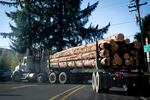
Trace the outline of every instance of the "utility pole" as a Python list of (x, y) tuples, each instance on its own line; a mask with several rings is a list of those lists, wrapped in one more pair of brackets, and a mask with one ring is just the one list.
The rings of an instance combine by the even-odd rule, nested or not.
[[(147, 2), (140, 4), (140, 0), (131, 0), (130, 3), (132, 3), (128, 6), (129, 8), (130, 10), (131, 8), (130, 12), (136, 11), (137, 13), (136, 19), (138, 24), (139, 24), (140, 29), (141, 33), (141, 41), (142, 47), (142, 51), (144, 54), (144, 65), (148, 67), (150, 67), (148, 66), (147, 66), (145, 53), (144, 52), (144, 39), (143, 30), (141, 16), (140, 11), (140, 7), (147, 4)], [(149, 69), (150, 68), (148, 68), (148, 69)]]

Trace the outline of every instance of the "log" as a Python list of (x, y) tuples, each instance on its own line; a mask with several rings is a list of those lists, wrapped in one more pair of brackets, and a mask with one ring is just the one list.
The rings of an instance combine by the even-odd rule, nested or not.
[(105, 38), (105, 40), (109, 40), (113, 39), (115, 41), (120, 41), (120, 42), (124, 41), (124, 35), (122, 33), (118, 33), (120, 34), (113, 35), (109, 37)]
[(75, 62), (76, 61), (70, 61), (68, 62), (67, 63), (68, 67), (72, 67), (77, 66)]
[(136, 58), (136, 51), (132, 50), (131, 49), (130, 55), (134, 58)]
[(108, 57), (106, 58), (104, 58), (100, 60), (100, 63), (105, 66), (110, 66), (110, 58)]
[[(85, 52), (87, 51), (83, 48), (86, 48), (86, 46), (80, 46), (75, 48), (71, 51), (71, 55), (75, 55), (80, 54)], [(68, 52), (69, 52), (69, 51), (68, 50)]]
[(77, 55), (67, 56), (66, 59), (68, 61), (81, 60), (82, 58), (82, 54)]
[(55, 54), (50, 56), (50, 59), (64, 57), (68, 56), (75, 55), (83, 54), (89, 52), (97, 50), (96, 49), (95, 41), (94, 43), (88, 44), (83, 46), (75, 47), (69, 49), (63, 50), (65, 51), (61, 51), (57, 53), (55, 53)]
[(124, 42), (125, 40), (125, 44), (130, 44), (130, 39), (125, 39)]
[(119, 47), (116, 43), (112, 44), (111, 45), (111, 49), (112, 53), (118, 52), (117, 51)]
[(94, 67), (96, 63), (95, 60), (96, 59), (92, 59), (88, 60), (83, 60), (73, 61), (63, 62), (55, 63), (51, 63), (51, 66), (54, 67), (82, 67), (87, 68), (88, 67), (89, 68)]
[(100, 49), (109, 49), (110, 48), (110, 44), (106, 42), (102, 43), (100, 43), (99, 46)]
[(117, 61), (118, 60), (114, 59), (112, 61), (112, 66), (117, 66)]
[(59, 65), (58, 66), (62, 68), (63, 67), (69, 66), (68, 65), (68, 63), (66, 62), (59, 62)]
[(134, 59), (138, 59), (138, 55), (139, 55), (138, 51), (135, 51), (135, 54)]
[(55, 63), (59, 61), (59, 62), (68, 61), (82, 60), (87, 59), (85, 60), (90, 59), (95, 59), (96, 57), (96, 52), (90, 52), (88, 53), (87, 53), (76, 55), (69, 56), (57, 58), (55, 59), (51, 59), (50, 62)]
[(86, 48), (86, 52), (96, 51), (96, 42), (89, 44), (87, 44), (85, 48)]
[(96, 61), (95, 59), (90, 59), (92, 60), (83, 60), (83, 62), (84, 66), (91, 67), (95, 67)]
[(50, 63), (50, 66), (53, 67), (59, 67), (57, 65), (59, 64), (56, 63)]
[[(52, 56), (50, 56), (50, 59), (54, 58), (58, 58), (72, 55), (76, 55), (87, 52), (93, 51), (97, 50), (96, 49), (95, 43), (90, 43), (92, 44), (89, 44), (82, 46), (71, 48), (57, 53)], [(113, 51), (117, 51), (118, 47), (117, 44), (114, 43), (114, 39), (116, 41), (117, 40), (121, 40), (122, 36), (123, 38), (122, 34), (119, 34), (112, 36), (110, 42), (111, 44), (112, 42), (112, 49)], [(100, 46), (102, 49), (107, 48), (109, 48), (110, 45), (107, 44), (109, 43), (104, 40), (101, 40), (101, 45)]]
[(133, 59), (134, 61), (133, 57), (131, 57), (129, 58), (130, 62), (130, 65), (134, 66), (134, 62)]
[(52, 58), (54, 59), (50, 59), (50, 62), (57, 63), (58, 59)]
[(116, 52), (113, 56), (114, 59), (118, 59), (119, 57), (119, 56)]
[(110, 45), (112, 45), (116, 42), (115, 41), (114, 39), (110, 39), (109, 42)]
[(130, 64), (130, 60), (125, 60), (125, 66), (129, 66)]
[(141, 47), (141, 43), (138, 41), (134, 41), (134, 46), (138, 51)]
[(96, 53), (97, 52), (94, 51), (90, 52), (82, 54), (82, 59), (95, 59), (96, 57)]
[(116, 59), (117, 61), (117, 65), (120, 65), (118, 66), (122, 65), (123, 62), (121, 58), (119, 57), (120, 58)]
[(105, 58), (109, 57), (109, 51), (106, 49), (104, 49), (99, 52), (100, 57)]
[(129, 54), (127, 53), (124, 54), (124, 59), (127, 60), (130, 58)]
[(139, 60), (137, 58), (135, 59), (136, 65), (134, 66), (139, 66)]
[[(114, 35), (105, 39), (100, 40), (99, 39), (98, 44), (99, 60), (100, 64), (104, 67), (105, 66), (110, 66), (114, 68), (116, 68), (119, 66), (130, 66), (128, 65), (135, 66), (139, 66), (139, 59), (141, 54), (137, 52), (139, 52), (141, 48), (141, 44), (139, 41), (135, 41), (131, 43), (129, 39), (124, 39), (124, 36), (121, 34), (116, 34), (118, 35)], [(75, 47), (62, 51), (50, 56), (50, 62), (52, 66), (59, 67), (78, 67), (91, 68), (95, 67), (96, 61), (96, 47), (95, 42), (93, 43), (82, 46)]]
[(64, 57), (57, 59), (61, 62), (63, 62), (67, 60), (67, 57)]
[(118, 66), (122, 65), (123, 62), (121, 58), (120, 57), (119, 58), (115, 58), (112, 60), (112, 64), (113, 66), (117, 66), (120, 65)]

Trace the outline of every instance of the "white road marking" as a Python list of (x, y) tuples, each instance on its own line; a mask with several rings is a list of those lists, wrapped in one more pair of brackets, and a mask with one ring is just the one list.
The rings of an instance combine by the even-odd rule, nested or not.
[(24, 85), (20, 86), (13, 87), (10, 89), (19, 89), (29, 87), (36, 86), (38, 85)]

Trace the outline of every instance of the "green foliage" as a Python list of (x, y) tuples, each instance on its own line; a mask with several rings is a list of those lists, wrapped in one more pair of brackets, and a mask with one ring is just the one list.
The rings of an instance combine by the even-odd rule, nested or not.
[(146, 16), (145, 16), (143, 20), (142, 18), (143, 28), (143, 33), (145, 33), (145, 37), (146, 37), (150, 38), (150, 14)]
[(0, 49), (0, 69), (10, 69), (14, 70), (14, 68), (18, 65), (21, 58), (21, 55), (14, 52), (10, 50), (6, 49)]
[[(144, 40), (146, 37), (149, 39), (150, 42), (150, 14), (146, 16), (142, 19), (142, 23), (143, 35)], [(141, 33), (137, 33), (135, 36), (135, 40), (136, 39), (140, 41), (141, 41)], [(145, 39), (144, 42), (145, 44)]]
[(0, 56), (0, 69), (10, 69), (10, 63), (9, 60), (10, 62), (10, 58), (9, 55), (10, 57), (10, 52), (8, 51), (2, 51), (1, 55)]
[(16, 66), (20, 63), (22, 56), (23, 55), (18, 54), (17, 52), (15, 55), (14, 54), (12, 58), (11, 56), (11, 63), (10, 61), (11, 65), (11, 69), (14, 70)]
[[(32, 47), (32, 43), (31, 40), (33, 39), (31, 35), (30, 37), (30, 30), (28, 21), (28, 17), (27, 17), (28, 15), (22, 11), (16, 10), (18, 11), (14, 12), (6, 13), (9, 18), (13, 19), (16, 24), (16, 26), (10, 25), (10, 26), (12, 30), (13, 31), (9, 34), (11, 34), (11, 38), (10, 38), (12, 43), (11, 48), (20, 53), (24, 53), (26, 52), (26, 48), (28, 47)], [(29, 40), (31, 41), (28, 41)]]

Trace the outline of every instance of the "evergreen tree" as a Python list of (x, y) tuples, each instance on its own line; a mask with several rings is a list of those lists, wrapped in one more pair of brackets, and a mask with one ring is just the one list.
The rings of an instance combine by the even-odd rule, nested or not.
[(18, 10), (14, 12), (7, 13), (8, 17), (13, 18), (11, 19), (15, 21), (16, 25), (16, 26), (11, 25), (12, 31), (11, 38), (13, 46), (11, 47), (15, 49), (15, 50), (19, 49), (20, 51), (24, 52), (25, 48), (38, 48), (36, 47), (44, 48), (48, 48), (52, 50), (60, 51), (66, 48), (74, 46), (81, 45), (83, 40), (87, 43), (92, 42), (103, 37), (103, 34), (106, 33), (109, 26), (109, 24), (105, 27), (101, 29), (98, 28), (98, 26), (95, 27), (91, 25), (87, 28), (85, 28), (86, 23), (87, 25), (88, 19), (89, 17), (94, 10), (97, 6), (99, 2), (97, 2), (92, 5), (88, 4), (88, 5), (85, 9), (81, 9), (80, 5), (81, 7), (82, 0), (20, 0), (12, 0), (8, 2), (5, 2), (1, 1), (0, 3), (12, 6), (17, 6), (21, 10)]
[[(144, 17), (144, 18), (142, 19), (142, 29), (143, 29), (143, 33), (142, 33), (143, 34), (144, 43), (145, 43), (145, 38), (148, 38), (149, 40), (150, 41), (150, 14)], [(140, 41), (141, 41), (141, 33), (137, 33), (134, 38)], [(150, 42), (149, 43), (150, 43)]]

